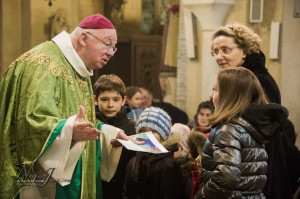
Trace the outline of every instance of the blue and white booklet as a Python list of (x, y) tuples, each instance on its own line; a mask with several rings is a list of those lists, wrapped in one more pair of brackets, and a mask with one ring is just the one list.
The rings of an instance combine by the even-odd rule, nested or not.
[(117, 139), (123, 146), (129, 150), (145, 152), (154, 153), (164, 153), (168, 152), (158, 141), (155, 137), (151, 131), (143, 133), (128, 136), (129, 140), (125, 141), (126, 140)]

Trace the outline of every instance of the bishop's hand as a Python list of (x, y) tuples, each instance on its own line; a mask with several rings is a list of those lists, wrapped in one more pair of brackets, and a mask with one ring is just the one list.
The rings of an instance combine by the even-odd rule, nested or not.
[(73, 129), (72, 140), (75, 141), (95, 140), (99, 139), (98, 138), (98, 136), (101, 132), (98, 129), (94, 128), (93, 127), (93, 123), (89, 122), (84, 122), (83, 120), (85, 112), (85, 108), (82, 106), (81, 105), (78, 113), (76, 117), (74, 122)]

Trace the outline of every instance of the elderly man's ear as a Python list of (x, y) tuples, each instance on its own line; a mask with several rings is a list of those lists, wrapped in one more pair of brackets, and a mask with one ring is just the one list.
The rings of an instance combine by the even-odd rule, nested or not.
[(78, 41), (80, 45), (81, 46), (85, 47), (86, 46), (87, 34), (83, 32), (84, 33), (81, 33), (78, 39)]

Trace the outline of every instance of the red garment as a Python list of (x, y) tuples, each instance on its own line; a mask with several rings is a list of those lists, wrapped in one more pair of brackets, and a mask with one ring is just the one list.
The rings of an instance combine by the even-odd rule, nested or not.
[(197, 165), (196, 164), (191, 168), (190, 173), (190, 174), (192, 181), (193, 186), (191, 192), (190, 198), (192, 199), (195, 195), (199, 189), (200, 187), (201, 178), (200, 171)]
[(201, 127), (197, 127), (197, 131), (200, 131), (207, 139), (209, 135), (210, 134), (211, 128), (206, 127), (202, 128)]

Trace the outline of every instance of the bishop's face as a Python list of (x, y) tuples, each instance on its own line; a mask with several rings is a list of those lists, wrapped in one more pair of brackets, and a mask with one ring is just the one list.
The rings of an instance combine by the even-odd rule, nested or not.
[(85, 32), (85, 44), (81, 57), (87, 69), (92, 70), (99, 69), (103, 68), (104, 64), (105, 66), (109, 60), (114, 54), (116, 51), (117, 36), (116, 31), (115, 29), (102, 29), (100, 30), (96, 30)]

